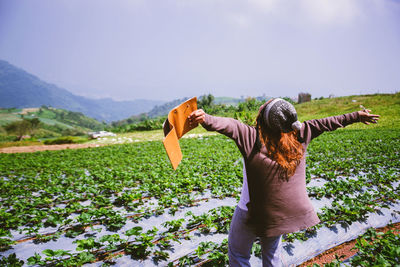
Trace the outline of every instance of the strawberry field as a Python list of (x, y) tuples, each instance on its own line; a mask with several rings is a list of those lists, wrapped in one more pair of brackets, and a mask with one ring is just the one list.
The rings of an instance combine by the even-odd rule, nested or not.
[[(227, 266), (227, 235), (231, 218), (240, 194), (242, 183), (242, 161), (241, 156), (233, 141), (221, 136), (204, 136), (199, 138), (185, 138), (180, 141), (184, 157), (176, 172), (171, 167), (161, 142), (157, 141), (83, 149), (14, 154), (0, 154), (0, 265), (69, 266), (125, 266)], [(387, 129), (364, 130), (346, 129), (322, 135), (313, 141), (307, 151), (307, 172), (308, 192), (321, 220), (320, 224), (306, 230), (284, 236), (282, 257), (287, 264), (298, 264), (330, 247), (363, 234), (369, 226), (377, 227), (400, 221), (400, 187), (400, 131)], [(252, 262), (259, 263), (260, 245), (254, 244)]]

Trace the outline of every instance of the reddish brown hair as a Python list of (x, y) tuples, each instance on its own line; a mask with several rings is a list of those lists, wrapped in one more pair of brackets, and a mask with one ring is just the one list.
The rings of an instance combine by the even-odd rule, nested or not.
[(275, 131), (267, 126), (263, 117), (265, 105), (260, 111), (257, 118), (257, 127), (259, 134), (261, 144), (265, 146), (267, 151), (267, 156), (278, 164), (281, 168), (281, 176), (287, 178), (292, 177), (304, 153), (304, 149), (302, 145), (297, 138), (298, 134), (298, 130), (294, 130), (288, 133), (284, 133), (279, 131)]

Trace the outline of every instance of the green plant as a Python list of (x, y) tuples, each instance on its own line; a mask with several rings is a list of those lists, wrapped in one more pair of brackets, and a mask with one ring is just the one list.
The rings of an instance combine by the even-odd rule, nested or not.
[(6, 257), (1, 257), (0, 260), (0, 266), (7, 266), (20, 267), (24, 265), (24, 261), (17, 258), (15, 253), (13, 253)]
[(399, 235), (394, 234), (392, 230), (387, 231), (386, 233), (378, 232), (373, 228), (369, 228), (366, 232), (361, 238), (357, 239), (354, 249), (358, 250), (357, 254), (351, 259), (351, 264), (354, 266), (397, 266), (400, 261), (400, 239)]

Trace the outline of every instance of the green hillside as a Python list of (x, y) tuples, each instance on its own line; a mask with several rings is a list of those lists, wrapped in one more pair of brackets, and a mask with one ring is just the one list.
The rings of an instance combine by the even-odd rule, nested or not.
[(37, 118), (40, 122), (39, 128), (34, 132), (33, 136), (37, 138), (61, 136), (62, 135), (83, 135), (89, 131), (102, 130), (105, 125), (92, 118), (87, 117), (79, 112), (74, 112), (62, 109), (59, 109), (43, 106), (39, 108), (15, 109), (0, 109), (0, 133), (3, 137), (3, 139), (8, 140), (12, 139), (12, 136), (8, 138), (4, 138), (7, 134), (5, 130), (6, 126), (12, 124), (10, 123), (19, 122), (24, 120), (31, 120)]
[[(400, 93), (396, 93), (393, 94), (357, 95), (331, 98), (317, 99), (300, 104), (294, 104), (297, 111), (299, 120), (302, 122), (306, 120), (315, 119), (343, 114), (361, 110), (360, 104), (361, 105), (368, 109), (370, 109), (372, 114), (379, 114), (381, 117), (378, 124), (371, 126), (375, 128), (400, 128)], [(235, 111), (236, 116), (249, 123), (254, 122), (258, 112), (258, 108), (262, 102), (256, 101), (247, 109), (245, 108), (242, 112)], [(355, 124), (348, 127), (350, 128), (370, 128), (372, 127), (362, 124)], [(232, 112), (217, 114), (216, 115), (236, 117)]]
[[(361, 105), (368, 109), (370, 109), (372, 114), (379, 114), (381, 117), (377, 125), (372, 126), (375, 128), (400, 128), (400, 93), (394, 94), (385, 94), (363, 95), (359, 95), (322, 99), (295, 105), (300, 121), (319, 118), (347, 113), (359, 110)], [(369, 126), (362, 124), (355, 124), (350, 126), (352, 128), (365, 128)]]

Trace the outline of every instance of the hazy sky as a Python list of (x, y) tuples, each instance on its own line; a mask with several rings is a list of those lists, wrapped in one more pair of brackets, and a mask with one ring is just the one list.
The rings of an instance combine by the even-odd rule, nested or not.
[(93, 97), (111, 97), (118, 100), (143, 98), (148, 99), (167, 100), (211, 93), (217, 96), (296, 96), (300, 91), (309, 92), (313, 97), (383, 92), (395, 93), (400, 90), (400, 1), (395, 0), (132, 0), (0, 0), (0, 58), (46, 80), (77, 94)]

